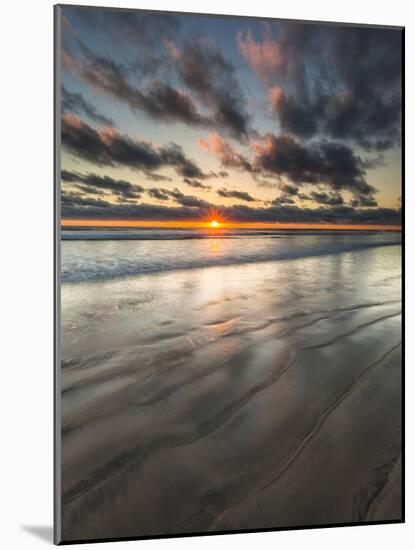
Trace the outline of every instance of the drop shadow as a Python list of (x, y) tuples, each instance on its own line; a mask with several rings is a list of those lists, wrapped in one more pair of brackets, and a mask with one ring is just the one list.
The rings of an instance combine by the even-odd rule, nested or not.
[(51, 544), (53, 544), (53, 526), (21, 526), (21, 529), (42, 540)]

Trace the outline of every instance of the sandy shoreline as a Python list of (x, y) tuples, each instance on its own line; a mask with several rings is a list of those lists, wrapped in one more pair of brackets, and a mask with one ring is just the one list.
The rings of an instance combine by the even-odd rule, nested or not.
[(63, 539), (141, 536), (162, 534), (356, 522), (400, 518), (401, 386), (400, 247), (390, 247), (282, 262), (210, 268), (83, 285), (63, 285), (62, 451)]

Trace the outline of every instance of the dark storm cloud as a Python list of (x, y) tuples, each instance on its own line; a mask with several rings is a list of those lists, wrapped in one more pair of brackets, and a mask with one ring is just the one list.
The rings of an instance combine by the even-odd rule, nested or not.
[(75, 184), (74, 187), (78, 190), (82, 191), (84, 194), (89, 195), (95, 195), (104, 196), (104, 197), (109, 194), (105, 192), (104, 191), (91, 186), (80, 184)]
[(64, 86), (62, 86), (61, 93), (61, 102), (62, 112), (72, 112), (81, 115), (87, 115), (89, 118), (98, 123), (110, 126), (114, 126), (114, 121), (110, 118), (98, 112), (94, 105), (86, 101), (82, 94), (68, 91)]
[(286, 177), (295, 184), (325, 184), (335, 191), (348, 190), (358, 196), (370, 196), (376, 192), (375, 188), (367, 183), (365, 176), (365, 162), (347, 146), (343, 144), (325, 141), (315, 142), (308, 144), (303, 143), (287, 135), (276, 136), (272, 134), (267, 134), (261, 143), (255, 144), (255, 156), (254, 165), (260, 167), (263, 171)]
[[(320, 204), (335, 206), (344, 204), (344, 198), (339, 194), (335, 194), (331, 193), (329, 194), (325, 192), (311, 191), (310, 195), (310, 199), (311, 199)], [(367, 206), (362, 204), (361, 204), (363, 206)]]
[(401, 214), (399, 210), (385, 208), (367, 209), (357, 209), (347, 206), (342, 206), (311, 208), (301, 208), (297, 206), (287, 205), (278, 205), (267, 208), (260, 208), (256, 209), (241, 205), (237, 205), (225, 211), (226, 215), (233, 221), (250, 222), (259, 221), (263, 222), (300, 223), (320, 223), (349, 224), (400, 225), (401, 221)]
[(96, 31), (98, 29), (113, 39), (120, 42), (127, 42), (127, 45), (138, 44), (142, 47), (153, 47), (158, 45), (160, 41), (160, 36), (167, 38), (176, 38), (181, 29), (181, 19), (172, 14), (150, 13), (116, 10), (103, 8), (97, 9), (86, 9), (81, 7), (71, 6), (65, 6), (65, 13), (68, 18), (72, 20), (76, 17), (90, 30)]
[(231, 190), (229, 190), (224, 188), (220, 188), (222, 189), (217, 190), (217, 194), (222, 197), (227, 198), (234, 198), (248, 202), (254, 202), (257, 200), (248, 193), (243, 191)]
[(269, 91), (270, 110), (278, 117), (283, 130), (303, 138), (322, 135), (338, 140), (350, 141), (367, 149), (383, 150), (399, 144), (401, 120), (401, 31), (393, 29), (309, 25), (285, 22), (275, 27), (265, 25), (262, 38), (258, 40), (249, 32), (239, 32), (237, 40), (239, 50)]
[(338, 80), (344, 84), (345, 93), (335, 98), (331, 105), (332, 113), (328, 108), (326, 129), (330, 134), (340, 139), (354, 138), (363, 147), (383, 150), (399, 143), (401, 119), (400, 120), (401, 100), (401, 31), (386, 29), (364, 29), (343, 27), (339, 33), (332, 32), (338, 72)]
[(204, 184), (201, 182), (197, 180), (193, 180), (188, 178), (184, 178), (183, 181), (185, 183), (189, 186), (193, 188), (206, 190), (210, 190), (211, 188), (211, 186)]
[(197, 41), (187, 42), (180, 48), (170, 41), (166, 41), (171, 57), (175, 61), (179, 75), (188, 88), (196, 94), (198, 98), (212, 113), (214, 125), (222, 128), (235, 138), (241, 140), (245, 140), (251, 132), (249, 117), (245, 110), (245, 100), (239, 83), (235, 75), (235, 68), (233, 64), (224, 58), (220, 50), (218, 49), (206, 39), (201, 39)]
[(309, 138), (316, 134), (318, 130), (318, 124), (324, 114), (325, 103), (326, 99), (320, 96), (313, 104), (309, 98), (304, 97), (300, 102), (292, 96), (286, 95), (280, 87), (276, 86), (270, 89), (269, 94), (270, 111), (279, 117), (280, 124), (284, 131), (287, 131), (303, 138)]
[(282, 194), (284, 195), (281, 195), (272, 201), (272, 204), (275, 205), (294, 204), (295, 204), (295, 201), (288, 195)]
[[(132, 110), (139, 109), (154, 118), (181, 120), (184, 124), (210, 126), (219, 125), (237, 138), (246, 137), (248, 129), (248, 115), (244, 112), (242, 91), (234, 74), (235, 69), (232, 63), (225, 59), (219, 50), (203, 38), (183, 43), (180, 33), (180, 18), (168, 15), (126, 13), (107, 10), (84, 10), (74, 7), (66, 7), (63, 19), (64, 30), (62, 56), (63, 65), (88, 84), (128, 104)], [(122, 63), (115, 50), (113, 59), (97, 54), (79, 37), (86, 33), (77, 31), (70, 21), (74, 21), (78, 30), (99, 31), (102, 36), (124, 43)], [(195, 103), (189, 94), (171, 86), (168, 81), (171, 74), (176, 72), (210, 112), (208, 116), (202, 116), (197, 110)], [(152, 75), (152, 80), (142, 85), (144, 75)], [(175, 41), (184, 44), (181, 52), (175, 45)], [(163, 70), (163, 79), (159, 79), (161, 66)], [(140, 85), (135, 84), (138, 75)]]
[(152, 188), (148, 190), (148, 194), (153, 198), (164, 201), (171, 200), (183, 206), (191, 208), (207, 208), (211, 205), (207, 202), (194, 196), (184, 194), (176, 188), (174, 190), (170, 190), (162, 188)]
[(360, 207), (358, 206), (365, 207), (375, 207), (378, 205), (377, 200), (372, 197), (366, 197), (362, 196), (357, 199), (353, 199), (351, 202), (351, 206), (356, 207)]
[(191, 195), (186, 195), (181, 192), (176, 188), (170, 193), (171, 195), (177, 203), (185, 207), (195, 208), (202, 209), (207, 209), (211, 207), (211, 206), (208, 202)]
[(160, 149), (160, 156), (162, 161), (167, 165), (173, 166), (178, 174), (184, 177), (204, 179), (210, 177), (210, 174), (206, 174), (197, 166), (195, 162), (189, 159), (184, 155), (183, 150), (180, 146), (172, 142)]
[(322, 141), (306, 143), (287, 135), (266, 134), (261, 141), (252, 145), (254, 156), (252, 161), (238, 151), (217, 134), (212, 134), (206, 139), (199, 140), (199, 144), (205, 149), (217, 157), (223, 166), (248, 172), (256, 179), (266, 176), (275, 176), (280, 179), (285, 177), (292, 183), (282, 182), (278, 185), (285, 195), (295, 195), (298, 191), (298, 186), (305, 184), (324, 184), (337, 193), (346, 190), (350, 191), (356, 198), (364, 197), (373, 199), (376, 189), (366, 181), (367, 161), (356, 155), (349, 146), (336, 142)]
[(170, 199), (170, 196), (168, 191), (162, 189), (156, 188), (151, 188), (147, 190), (147, 191), (150, 197), (154, 198), (154, 199), (166, 201)]
[(145, 172), (145, 177), (147, 180), (160, 182), (161, 181), (172, 181), (172, 178), (169, 177), (161, 174), (149, 172)]
[(130, 69), (125, 65), (105, 57), (95, 55), (89, 48), (82, 44), (83, 60), (78, 60), (67, 50), (62, 51), (62, 62), (67, 69), (73, 72), (83, 81), (95, 88), (127, 104), (132, 111), (139, 110), (144, 112), (154, 119), (163, 120), (176, 120), (191, 126), (208, 126), (212, 123), (199, 113), (193, 99), (186, 93), (158, 80), (151, 81), (145, 89), (141, 89), (130, 82)]
[(89, 212), (88, 208), (93, 208), (101, 210), (104, 209), (110, 209), (113, 205), (109, 202), (104, 200), (86, 196), (78, 193), (62, 191), (61, 194), (61, 198), (62, 214), (67, 209), (78, 209), (82, 212)]
[(88, 187), (92, 193), (93, 192), (98, 193), (104, 191), (108, 191), (128, 199), (138, 198), (144, 190), (142, 186), (123, 180), (117, 180), (107, 176), (102, 176), (91, 173), (83, 174), (76, 172), (61, 171), (61, 180), (68, 182), (79, 182), (86, 185), (80, 188), (86, 191)]
[[(340, 206), (312, 208), (302, 208), (292, 205), (274, 205), (264, 208), (254, 208), (244, 205), (236, 205), (229, 207), (219, 207), (224, 218), (233, 222), (308, 223), (395, 225), (401, 225), (401, 213), (399, 209), (379, 208), (356, 209), (350, 206)], [(79, 197), (66, 197), (62, 204), (62, 214), (64, 218), (105, 219), (128, 219), (169, 221), (206, 219), (212, 208), (218, 208), (217, 206), (206, 203), (174, 207), (144, 204), (134, 205), (127, 204), (115, 205), (102, 201), (87, 201)]]
[[(251, 131), (249, 121), (249, 117), (245, 111), (243, 94), (234, 73), (234, 66), (225, 59), (219, 51), (205, 41), (185, 44), (183, 52), (179, 50), (167, 38), (165, 42), (174, 59), (174, 66), (165, 51), (170, 69), (176, 67), (180, 77), (210, 113), (205, 115), (200, 113), (194, 100), (190, 94), (174, 87), (167, 82), (154, 78), (141, 87), (133, 83), (134, 71), (129, 65), (96, 54), (77, 38), (76, 43), (82, 53), (82, 57), (75, 57), (68, 46), (63, 49), (62, 60), (65, 67), (91, 86), (127, 104), (133, 111), (138, 110), (143, 111), (152, 118), (160, 120), (176, 120), (190, 126), (200, 126), (206, 128), (220, 127), (229, 134), (240, 140), (246, 139)], [(157, 69), (153, 67), (152, 76), (156, 75)]]
[(182, 91), (176, 89), (167, 84), (158, 81), (152, 83), (148, 88), (145, 95), (143, 94), (140, 102), (140, 107), (153, 117), (162, 119), (169, 118), (176, 119), (191, 126), (196, 125), (207, 127), (212, 123), (208, 119), (197, 112), (197, 108), (191, 96)]
[(178, 38), (181, 31), (181, 19), (172, 14), (140, 13), (101, 9), (97, 10), (83, 9), (72, 6), (65, 8), (65, 14), (64, 18), (69, 34), (68, 38), (79, 41), (79, 36), (74, 32), (70, 21), (76, 22), (76, 27), (88, 32), (99, 33), (104, 36), (106, 41), (110, 40), (117, 49), (121, 48), (129, 53), (128, 60), (128, 65), (131, 72), (136, 72), (141, 75), (155, 75), (159, 70), (169, 70), (169, 61), (165, 54), (165, 48), (162, 40)]
[(62, 117), (61, 140), (64, 147), (78, 157), (99, 165), (116, 166), (125, 166), (148, 173), (166, 166), (173, 167), (180, 176), (191, 178), (203, 179), (208, 177), (194, 162), (186, 157), (181, 147), (173, 142), (160, 147), (156, 147), (148, 142), (134, 140), (128, 136), (119, 134), (114, 128), (106, 128), (102, 130), (95, 130), (73, 114), (66, 114)]
[(299, 188), (293, 185), (289, 184), (285, 182), (281, 182), (279, 185), (279, 189), (284, 193), (287, 195), (289, 195), (293, 196), (298, 194)]
[(61, 173), (61, 180), (67, 182), (75, 182), (79, 181), (79, 174), (76, 172), (72, 172), (64, 170), (62, 170)]

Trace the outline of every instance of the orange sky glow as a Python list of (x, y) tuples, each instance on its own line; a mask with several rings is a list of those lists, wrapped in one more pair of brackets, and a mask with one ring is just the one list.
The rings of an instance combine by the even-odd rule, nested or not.
[[(135, 227), (149, 228), (153, 227), (164, 228), (197, 228), (212, 229), (211, 220), (201, 221), (159, 221), (129, 220), (102, 220), (80, 219), (62, 219), (61, 226), (66, 227), (120, 227), (131, 228)], [(285, 229), (320, 229), (333, 230), (337, 229), (364, 230), (401, 230), (401, 225), (375, 225), (353, 224), (311, 224), (289, 223), (275, 223), (253, 222), (242, 223), (222, 222), (218, 220), (218, 224), (215, 229)]]

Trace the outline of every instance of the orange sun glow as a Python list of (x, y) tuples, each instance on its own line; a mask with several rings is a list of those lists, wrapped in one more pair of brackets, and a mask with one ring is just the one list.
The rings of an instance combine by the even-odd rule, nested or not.
[(219, 222), (217, 220), (213, 220), (210, 222), (210, 226), (213, 228), (217, 228), (219, 226)]

